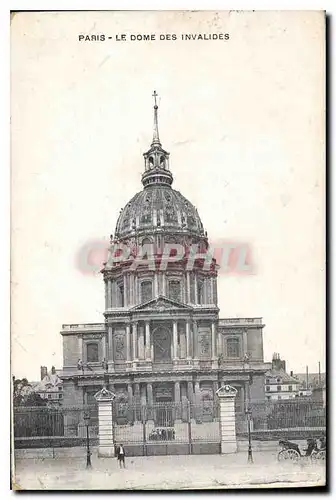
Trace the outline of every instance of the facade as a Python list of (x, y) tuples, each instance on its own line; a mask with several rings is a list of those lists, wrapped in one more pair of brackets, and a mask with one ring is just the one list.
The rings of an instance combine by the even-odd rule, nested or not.
[(63, 382), (57, 373), (54, 367), (51, 368), (51, 372), (49, 374), (46, 366), (41, 366), (41, 380), (37, 382), (31, 382), (32, 391), (40, 395), (41, 398), (46, 400), (51, 404), (60, 406), (63, 402)]
[(266, 400), (286, 400), (296, 398), (299, 394), (300, 382), (294, 377), (292, 372), (289, 374), (286, 373), (286, 362), (280, 359), (279, 353), (273, 353), (272, 368), (265, 373), (265, 396)]
[[(172, 188), (173, 176), (169, 167), (169, 153), (163, 149), (158, 133), (158, 107), (155, 99), (153, 140), (149, 149), (144, 155), (143, 189), (134, 196), (120, 213), (111, 239), (109, 256), (114, 255), (117, 247), (123, 245), (129, 249), (129, 258), (118, 261), (109, 258), (102, 270), (105, 292), (105, 312), (101, 324), (68, 324), (62, 326), (64, 406), (70, 406), (94, 403), (94, 395), (104, 385), (116, 395), (116, 401), (136, 405), (150, 405), (158, 403), (182, 403), (188, 401), (194, 404), (215, 400), (215, 393), (221, 385), (229, 384), (237, 389), (237, 401), (243, 405), (247, 398), (264, 399), (264, 381), (267, 368), (263, 358), (263, 318), (219, 318), (217, 291), (218, 265), (213, 257), (206, 268), (201, 258), (197, 258), (191, 269), (187, 263), (192, 249), (205, 255), (209, 246), (207, 235), (197, 210), (181, 193)], [(185, 254), (181, 259), (168, 262), (166, 269), (162, 267), (162, 257), (167, 244), (184, 246)], [(145, 261), (134, 267), (134, 257), (142, 251), (144, 255), (151, 248), (152, 265)]]

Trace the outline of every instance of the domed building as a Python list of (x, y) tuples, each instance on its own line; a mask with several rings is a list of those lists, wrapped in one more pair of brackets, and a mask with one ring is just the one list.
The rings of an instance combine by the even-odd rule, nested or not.
[[(217, 292), (218, 266), (214, 258), (203, 259), (201, 254), (207, 255), (208, 239), (196, 207), (178, 191), (173, 188), (173, 177), (169, 163), (169, 153), (162, 147), (158, 129), (158, 108), (155, 94), (153, 139), (149, 150), (144, 153), (144, 170), (141, 181), (143, 187), (121, 210), (110, 242), (109, 257), (102, 270), (105, 288), (105, 305), (104, 322), (97, 324), (62, 325), (64, 359), (62, 376), (64, 389), (63, 407), (94, 403), (94, 394), (105, 384), (116, 396), (117, 422), (127, 422), (130, 418), (129, 408), (135, 408), (132, 419), (139, 419), (137, 409), (146, 408), (151, 410), (149, 420), (153, 421), (153, 426), (170, 427), (183, 420), (183, 408), (189, 404), (193, 409), (191, 417), (200, 422), (211, 419), (217, 390), (223, 384), (230, 384), (237, 389), (237, 404), (242, 411), (247, 398), (264, 399), (264, 374), (267, 369), (263, 359), (262, 318), (237, 318), (219, 319)], [(163, 408), (175, 408), (177, 411), (151, 411), (164, 402)]]

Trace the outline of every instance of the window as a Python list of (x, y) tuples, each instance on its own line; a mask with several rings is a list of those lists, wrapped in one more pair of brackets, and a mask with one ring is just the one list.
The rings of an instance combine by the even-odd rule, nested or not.
[(282, 399), (280, 395), (278, 396), (278, 400), (281, 400)]
[(268, 384), (270, 383), (270, 379), (267, 378), (266, 381), (267, 385)]
[(270, 391), (270, 386), (266, 386), (266, 391)]
[(152, 299), (153, 295), (152, 288), (152, 281), (148, 280), (141, 282), (141, 300), (142, 302), (146, 302)]
[(197, 302), (198, 304), (202, 304), (203, 302), (203, 288), (204, 290), (203, 284), (204, 286), (203, 280), (198, 280), (197, 287)]
[(272, 398), (270, 396), (266, 396), (266, 398), (268, 401)]
[(289, 391), (292, 391), (293, 389), (292, 385), (289, 385), (288, 388)]
[(48, 394), (48, 399), (51, 399), (52, 395), (50, 394)]
[(151, 223), (152, 219), (152, 218), (150, 213), (144, 213), (146, 214), (142, 215), (141, 220), (142, 223)]
[(277, 387), (277, 391), (280, 392), (281, 390), (281, 385), (278, 385)]
[(117, 304), (118, 307), (124, 307), (124, 288), (123, 283), (118, 283), (117, 286), (117, 291), (118, 295)]
[(277, 378), (277, 382), (280, 383), (281, 382), (281, 378)]
[(87, 346), (87, 362), (98, 362), (98, 344), (96, 343), (88, 343)]
[(58, 389), (60, 391), (62, 391), (63, 387), (62, 389), (62, 386), (59, 386)]
[(63, 395), (61, 394), (58, 395), (59, 399), (62, 399)]
[(181, 286), (180, 281), (175, 281), (177, 280), (173, 281), (169, 281), (169, 297), (170, 299), (180, 301), (181, 299)]
[(239, 338), (233, 338), (235, 337), (227, 339), (227, 357), (232, 358), (236, 358), (240, 357), (240, 343)]

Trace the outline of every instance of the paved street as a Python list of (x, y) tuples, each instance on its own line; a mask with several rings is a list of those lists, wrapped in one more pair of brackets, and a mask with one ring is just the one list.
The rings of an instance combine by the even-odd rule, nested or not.
[(289, 464), (283, 465), (277, 462), (275, 452), (255, 452), (253, 464), (247, 464), (247, 456), (244, 452), (232, 455), (205, 455), (150, 457), (130, 457), (126, 459), (126, 470), (120, 470), (116, 459), (99, 459), (95, 456), (92, 457), (92, 470), (85, 470), (85, 450), (82, 459), (77, 458), (47, 459), (16, 459), (16, 486), (20, 489), (67, 489), (71, 490), (90, 489), (120, 490), (127, 489), (157, 489), (162, 490), (195, 488), (199, 489), (257, 487), (261, 485), (278, 487), (323, 485), (325, 480), (325, 470), (323, 466), (310, 464), (304, 461), (300, 464)]

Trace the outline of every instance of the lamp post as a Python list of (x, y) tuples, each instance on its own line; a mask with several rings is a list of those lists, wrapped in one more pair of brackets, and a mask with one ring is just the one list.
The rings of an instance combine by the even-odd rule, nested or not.
[(252, 412), (250, 408), (248, 407), (245, 412), (247, 416), (248, 424), (248, 463), (253, 463), (253, 459), (251, 441), (251, 416)]
[(86, 435), (87, 445), (86, 456), (87, 460), (86, 463), (86, 467), (87, 469), (92, 467), (91, 462), (91, 455), (89, 437), (89, 426), (90, 416), (89, 411), (85, 411), (84, 414), (84, 419), (86, 427)]

